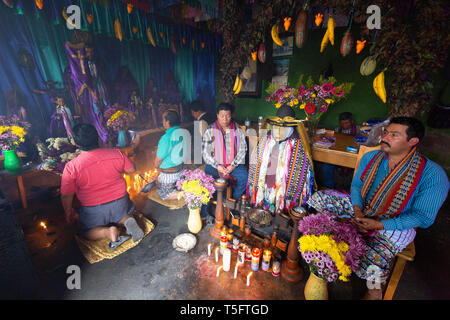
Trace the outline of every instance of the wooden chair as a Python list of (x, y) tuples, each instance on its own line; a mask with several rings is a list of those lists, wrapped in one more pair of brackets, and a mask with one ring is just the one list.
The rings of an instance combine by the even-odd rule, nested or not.
[[(415, 252), (415, 246), (413, 240), (404, 250), (397, 254), (393, 265), (393, 269), (391, 274), (389, 278), (388, 284), (384, 294), (383, 300), (392, 300), (394, 294), (403, 272), (405, 266), (407, 261), (414, 262)], [(380, 149), (380, 146), (373, 147), (369, 147), (361, 145), (358, 154), (355, 167), (354, 175), (355, 175), (361, 159), (364, 154), (371, 151)]]

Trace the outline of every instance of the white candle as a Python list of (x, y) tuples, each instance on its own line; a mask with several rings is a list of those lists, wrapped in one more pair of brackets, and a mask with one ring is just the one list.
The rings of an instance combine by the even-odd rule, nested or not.
[(218, 262), (219, 248), (218, 246), (215, 251), (215, 258), (216, 264)]
[(238, 278), (237, 277), (238, 269), (240, 264), (238, 263), (240, 262), (236, 263), (234, 273), (234, 279)]
[(224, 266), (219, 266), (217, 270), (216, 278), (217, 277), (219, 277), (220, 273), (220, 271), (223, 267)]
[(250, 278), (253, 273), (254, 272), (250, 272), (247, 277), (247, 286), (251, 285), (250, 284)]
[(208, 256), (212, 255), (211, 254), (211, 248), (212, 244), (210, 242), (208, 245)]
[(226, 273), (227, 272), (230, 270), (231, 256), (231, 250), (227, 248), (224, 248), (223, 257), (223, 269)]

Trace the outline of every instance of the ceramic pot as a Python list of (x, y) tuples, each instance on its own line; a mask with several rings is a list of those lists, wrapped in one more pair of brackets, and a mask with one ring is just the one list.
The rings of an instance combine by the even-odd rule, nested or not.
[(194, 234), (199, 233), (202, 228), (202, 222), (200, 214), (200, 208), (196, 208), (198, 209), (189, 209), (189, 213), (188, 222), (187, 221), (189, 231)]
[(321, 278), (317, 276), (312, 272), (310, 272), (310, 274), (305, 286), (304, 291), (305, 299), (308, 300), (328, 300), (328, 292), (327, 281), (326, 281)]

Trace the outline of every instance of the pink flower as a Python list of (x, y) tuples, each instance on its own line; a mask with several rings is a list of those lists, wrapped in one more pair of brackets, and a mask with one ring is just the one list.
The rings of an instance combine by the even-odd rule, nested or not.
[(342, 97), (344, 95), (344, 91), (343, 89), (339, 87), (335, 87), (333, 90), (333, 94), (338, 97)]
[(320, 109), (321, 112), (326, 112), (327, 111), (328, 105), (324, 104), (323, 104)]
[(315, 110), (315, 105), (310, 103), (307, 103), (305, 106), (305, 112), (309, 114), (313, 114)]
[(324, 83), (321, 87), (322, 91), (327, 92), (329, 92), (333, 90), (334, 88), (332, 84), (330, 83)]

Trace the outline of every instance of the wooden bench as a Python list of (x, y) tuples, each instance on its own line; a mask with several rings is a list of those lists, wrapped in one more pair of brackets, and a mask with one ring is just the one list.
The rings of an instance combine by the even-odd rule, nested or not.
[[(392, 300), (394, 294), (403, 272), (405, 266), (407, 261), (414, 262), (415, 254), (415, 246), (413, 240), (406, 248), (396, 255), (395, 261), (393, 265), (393, 269), (388, 282), (384, 295), (383, 300)], [(371, 147), (361, 145), (359, 150), (357, 158), (355, 170), (354, 175), (356, 172), (360, 161), (363, 155), (368, 152), (375, 150), (379, 150), (381, 146)]]

